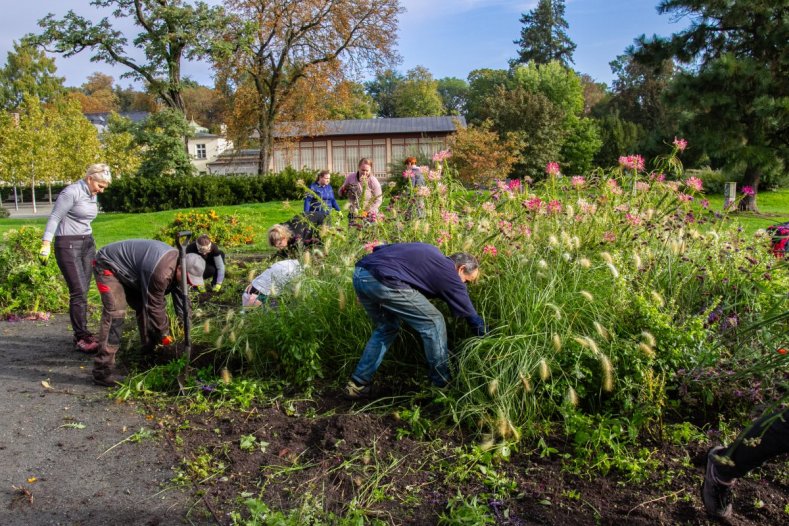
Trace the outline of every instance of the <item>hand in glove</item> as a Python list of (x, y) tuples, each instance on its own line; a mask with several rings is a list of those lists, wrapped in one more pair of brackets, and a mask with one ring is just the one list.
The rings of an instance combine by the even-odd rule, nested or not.
[(212, 288), (213, 292), (218, 293), (221, 289), (221, 283), (214, 284)]
[(196, 288), (199, 293), (201, 293), (201, 294), (206, 292), (206, 288), (205, 285), (198, 285)]
[(48, 242), (42, 245), (42, 246), (38, 256), (39, 260), (42, 265), (46, 265), (51, 252), (51, 246)]

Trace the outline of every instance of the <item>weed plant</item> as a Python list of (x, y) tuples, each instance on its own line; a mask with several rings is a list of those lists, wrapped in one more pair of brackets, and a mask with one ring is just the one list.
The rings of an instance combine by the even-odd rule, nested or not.
[[(490, 191), (469, 192), (457, 183), (450, 167), (426, 173), (427, 187), (403, 190), (380, 215), (368, 218), (362, 228), (347, 227), (343, 216), (334, 214), (322, 229), (323, 246), (300, 254), (305, 274), (282, 292), (279, 308), (250, 310), (240, 317), (232, 310), (195, 336), (203, 345), (243, 361), (247, 368), (259, 375), (279, 374), (294, 386), (310, 387), (316, 378), (327, 377), (342, 382), (352, 370), (372, 329), (366, 315), (355, 301), (351, 280), (354, 263), (380, 243), (419, 241), (435, 244), (448, 254), (464, 250), (480, 257), (483, 279), (470, 287), (472, 300), (493, 331), (484, 338), (471, 337), (464, 324), (453, 322), (450, 332), (455, 372), (446, 412), (454, 421), (506, 445), (546, 429), (546, 422), (562, 421), (585, 431), (601, 429), (602, 422), (569, 417), (575, 414), (613, 415), (626, 436), (647, 428), (658, 434), (667, 408), (677, 409), (679, 377), (687, 372), (741, 367), (756, 371), (785, 327), (767, 326), (748, 332), (740, 329), (787, 309), (787, 275), (769, 251), (766, 235), (747, 236), (724, 217), (707, 209), (698, 181), (683, 177), (676, 150), (658, 161), (671, 176), (643, 171), (643, 162), (569, 179), (555, 172), (534, 188), (500, 180)], [(385, 362), (385, 368), (398, 360), (421, 363), (421, 343), (405, 330)], [(410, 218), (407, 213), (416, 197), (425, 201), (425, 218)], [(571, 437), (578, 429), (566, 428)]]

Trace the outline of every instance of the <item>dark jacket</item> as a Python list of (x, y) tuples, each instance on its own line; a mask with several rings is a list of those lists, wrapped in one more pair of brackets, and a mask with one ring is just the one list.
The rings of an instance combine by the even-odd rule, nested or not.
[(356, 266), (365, 269), (383, 284), (391, 288), (409, 288), (417, 290), (428, 298), (437, 298), (445, 301), (455, 316), (465, 318), (476, 334), (484, 334), (485, 328), (483, 320), (477, 313), (469, 297), (465, 283), (460, 278), (454, 262), (435, 246), (423, 243), (398, 243), (375, 247), (373, 252), (357, 262)]

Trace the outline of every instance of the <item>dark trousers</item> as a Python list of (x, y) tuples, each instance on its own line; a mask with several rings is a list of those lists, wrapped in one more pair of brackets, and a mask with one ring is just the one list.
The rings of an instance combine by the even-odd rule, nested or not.
[(96, 253), (94, 238), (90, 235), (82, 235), (80, 236), (57, 236), (54, 241), (54, 252), (56, 261), (69, 289), (69, 313), (75, 341), (87, 338), (91, 335), (87, 322), (87, 310), (88, 304), (87, 297), (91, 279), (91, 266)]
[(716, 471), (719, 477), (725, 481), (735, 478), (740, 478), (752, 470), (760, 466), (765, 462), (779, 455), (789, 452), (789, 408), (783, 410), (761, 418), (755, 422), (744, 432), (737, 439), (727, 450), (724, 455), (734, 461), (734, 466), (716, 464)]
[[(209, 257), (205, 258), (206, 263), (203, 275), (204, 280), (211, 279), (212, 281), (212, 285), (216, 284), (218, 275), (214, 260), (215, 256), (210, 254)], [(225, 254), (223, 251), (219, 251), (218, 256), (219, 254), (224, 264), (225, 260)]]

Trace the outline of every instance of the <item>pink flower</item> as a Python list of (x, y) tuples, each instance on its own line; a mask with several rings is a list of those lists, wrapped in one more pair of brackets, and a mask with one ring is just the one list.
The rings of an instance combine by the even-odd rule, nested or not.
[(402, 174), (403, 178), (409, 179), (414, 177), (414, 173), (413, 171), (409, 169), (410, 170), (404, 170)]
[(649, 183), (642, 181), (637, 181), (635, 185), (636, 190), (644, 192), (649, 191), (650, 187)]
[(496, 256), (498, 252), (495, 246), (491, 245), (486, 245), (483, 249), (483, 254), (487, 254), (492, 256)]
[(637, 155), (620, 156), (618, 161), (621, 166), (626, 169), (638, 171), (642, 171), (645, 167), (645, 163), (643, 157), (636, 154)]
[(529, 210), (540, 210), (543, 204), (542, 200), (538, 197), (534, 197), (526, 201), (522, 202), (522, 206), (523, 206)]
[(448, 224), (458, 224), (459, 220), (458, 214), (454, 212), (446, 212), (446, 211), (441, 213), (441, 216), (443, 221)]
[(679, 138), (675, 137), (673, 141), (673, 144), (679, 152), (683, 152), (686, 148), (688, 143), (686, 142), (688, 141), (683, 138)]
[(522, 236), (527, 237), (525, 238), (530, 238), (532, 234), (532, 230), (526, 225), (520, 225), (519, 229)]
[(753, 196), (755, 195), (755, 191), (753, 187), (751, 186), (743, 186), (741, 190), (742, 193), (747, 196)]
[(549, 162), (546, 166), (545, 170), (548, 175), (551, 176), (556, 176), (560, 175), (560, 167), (558, 163), (556, 162)]
[(700, 202), (700, 206), (701, 204), (702, 208), (707, 209), (709, 208), (709, 201), (706, 199), (701, 199)]
[(627, 220), (631, 225), (636, 226), (640, 225), (642, 222), (641, 218), (637, 215), (632, 214), (628, 212), (625, 216)]
[(693, 198), (691, 195), (683, 193), (679, 193), (678, 195), (678, 199), (683, 202), (689, 202), (693, 200)]
[(622, 194), (622, 190), (619, 186), (617, 181), (614, 179), (607, 179), (606, 183), (609, 189), (612, 193), (616, 195), (620, 195)]
[(373, 240), (375, 241), (369, 242), (364, 244), (364, 250), (368, 253), (372, 253), (375, 247), (381, 244), (378, 240)]
[(513, 226), (511, 222), (502, 220), (498, 222), (498, 228), (505, 234), (511, 234)]
[(664, 182), (665, 180), (665, 174), (661, 173), (652, 172), (650, 175), (650, 179), (651, 179), (657, 182)]
[(586, 182), (585, 178), (582, 176), (573, 176), (571, 179), (571, 184), (574, 189), (579, 189), (585, 186)]
[(465, 222), (465, 227), (467, 230), (471, 230), (474, 228), (475, 224), (473, 221), (470, 220)]
[(421, 197), (428, 197), (430, 194), (430, 189), (426, 186), (418, 186), (416, 189), (416, 194)]
[(484, 211), (488, 213), (491, 213), (495, 212), (496, 208), (495, 204), (489, 201), (488, 201), (484, 203), (483, 203), (481, 207)]
[(664, 183), (666, 187), (675, 192), (679, 191), (679, 182), (677, 181), (667, 181)]
[(627, 204), (621, 204), (614, 207), (614, 209), (615, 211), (620, 212), (625, 212), (629, 211), (629, 205)]
[(441, 179), (441, 172), (439, 171), (438, 171), (431, 170), (427, 171), (427, 179), (430, 181), (437, 181)]
[(521, 187), (521, 181), (518, 179), (510, 179), (508, 183), (508, 186), (511, 191), (520, 191)]
[(603, 240), (606, 242), (612, 243), (616, 241), (616, 236), (613, 232), (609, 231), (606, 231), (603, 235)]
[(562, 205), (560, 201), (556, 200), (553, 200), (548, 203), (547, 208), (548, 212), (551, 213), (557, 213), (561, 212), (562, 208)]
[(437, 239), (437, 244), (443, 244), (450, 240), (451, 239), (451, 235), (449, 232), (445, 231), (441, 231)]
[(439, 194), (439, 195), (443, 195), (447, 193), (447, 187), (443, 183), (439, 183), (436, 185), (436, 189)]
[(448, 150), (442, 150), (435, 153), (432, 158), (433, 161), (440, 162), (451, 157), (452, 155), (450, 151)]
[(700, 178), (696, 177), (690, 177), (684, 181), (685, 185), (700, 193), (703, 189), (703, 182)]

